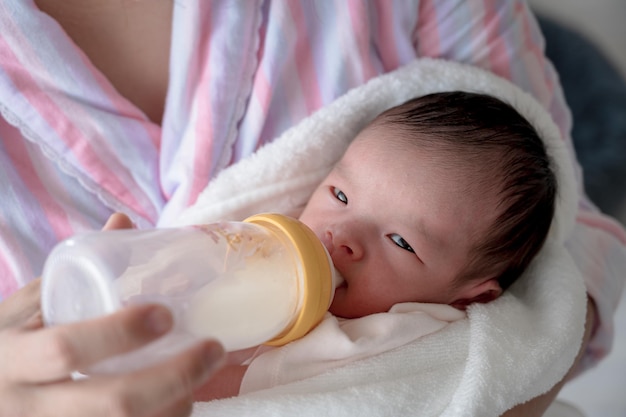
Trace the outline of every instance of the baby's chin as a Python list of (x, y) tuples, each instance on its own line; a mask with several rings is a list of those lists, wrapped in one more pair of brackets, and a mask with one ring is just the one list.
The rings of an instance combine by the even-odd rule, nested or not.
[(346, 299), (347, 297), (347, 285), (345, 282), (338, 286), (335, 290), (334, 298), (329, 308), (329, 312), (334, 315), (338, 317), (345, 318), (355, 318), (354, 314), (352, 314), (349, 304)]
[(349, 319), (359, 318), (371, 314), (379, 312), (380, 311), (369, 311), (368, 306), (362, 304), (353, 299), (350, 299), (349, 294), (348, 287), (345, 283), (336, 288), (334, 299), (329, 309), (330, 313), (337, 317)]

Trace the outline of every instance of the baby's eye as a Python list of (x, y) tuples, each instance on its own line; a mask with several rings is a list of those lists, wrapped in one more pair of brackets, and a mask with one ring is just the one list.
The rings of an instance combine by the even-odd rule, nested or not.
[(406, 250), (412, 253), (415, 253), (414, 249), (410, 246), (406, 240), (399, 235), (397, 234), (392, 234), (388, 236), (390, 237), (390, 239), (398, 246), (401, 248)]
[(337, 187), (333, 187), (332, 191), (335, 197), (340, 201), (345, 204), (349, 203), (348, 202), (347, 196), (339, 189)]

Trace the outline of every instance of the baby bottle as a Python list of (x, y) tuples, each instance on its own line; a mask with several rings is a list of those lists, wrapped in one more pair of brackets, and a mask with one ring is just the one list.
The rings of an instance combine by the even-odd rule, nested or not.
[(308, 227), (299, 221), (279, 214), (259, 214), (240, 222), (221, 222), (189, 227), (146, 230), (133, 229), (90, 232), (68, 238), (53, 249), (45, 263), (42, 278), (42, 311), (45, 325), (64, 324), (106, 315), (126, 306), (142, 303), (161, 303), (173, 312), (174, 328), (165, 336), (141, 349), (106, 360), (89, 369), (88, 373), (111, 373), (141, 368), (176, 353), (202, 338), (217, 338), (228, 352), (267, 343), (276, 347), (302, 337), (320, 321), (331, 303), (338, 278), (325, 247)]

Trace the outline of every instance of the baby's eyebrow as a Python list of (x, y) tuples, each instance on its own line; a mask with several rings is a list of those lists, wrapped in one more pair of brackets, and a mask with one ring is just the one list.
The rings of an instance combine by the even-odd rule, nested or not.
[(336, 163), (329, 174), (332, 173), (333, 177), (342, 181), (347, 182), (352, 182), (354, 178), (353, 170), (350, 162), (346, 163), (342, 158), (340, 161)]
[(337, 162), (333, 168), (333, 172), (334, 171), (344, 178), (347, 174), (347, 169), (344, 162), (343, 158)]
[(428, 228), (422, 219), (417, 219), (412, 222), (412, 224), (419, 234), (423, 237), (431, 244), (437, 248), (441, 248), (441, 247), (445, 246), (445, 240), (441, 237), (434, 233), (430, 230)]

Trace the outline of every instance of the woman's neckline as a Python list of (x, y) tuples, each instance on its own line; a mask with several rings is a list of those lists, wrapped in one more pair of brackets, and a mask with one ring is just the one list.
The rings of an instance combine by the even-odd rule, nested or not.
[(162, 120), (169, 78), (169, 57), (170, 53), (173, 4), (173, 0), (34, 0), (40, 10), (54, 18), (78, 47), (83, 51), (93, 65), (108, 79), (118, 92), (144, 112), (150, 120), (160, 125)]

